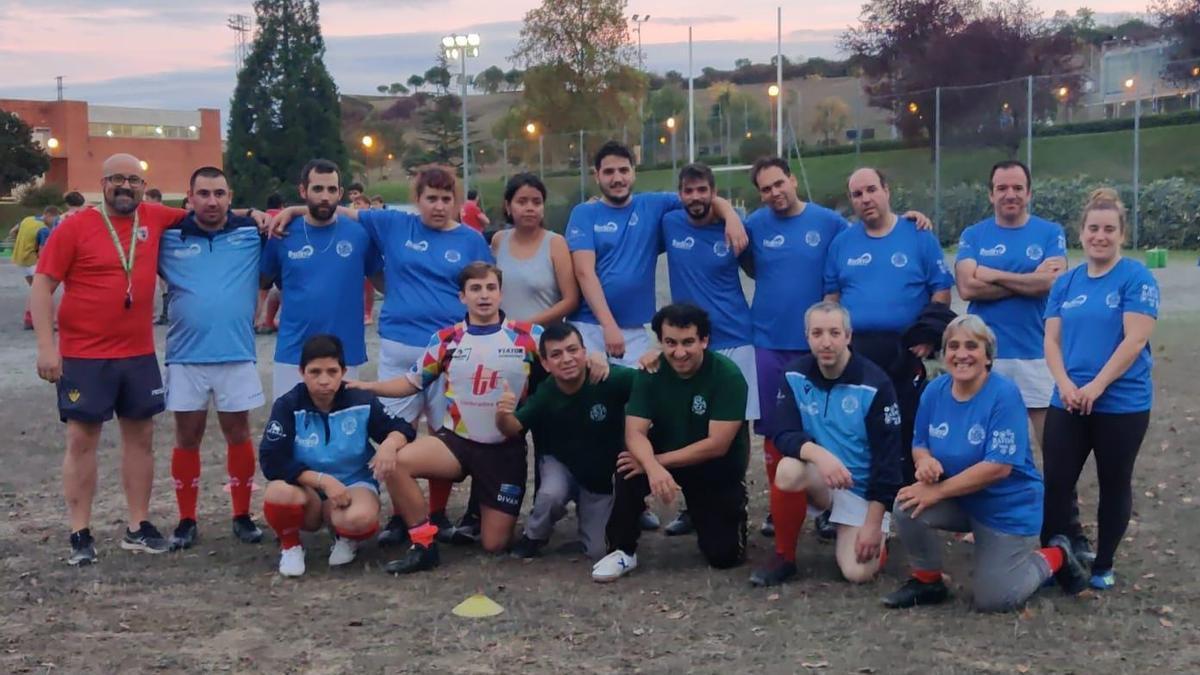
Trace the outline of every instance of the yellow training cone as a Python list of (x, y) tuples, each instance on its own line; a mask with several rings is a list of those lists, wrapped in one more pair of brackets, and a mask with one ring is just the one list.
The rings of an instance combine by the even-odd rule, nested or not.
[(476, 594), (467, 598), (453, 608), (452, 613), (457, 616), (469, 618), (479, 618), (495, 616), (503, 612), (503, 608), (492, 600), (484, 595), (480, 594)]

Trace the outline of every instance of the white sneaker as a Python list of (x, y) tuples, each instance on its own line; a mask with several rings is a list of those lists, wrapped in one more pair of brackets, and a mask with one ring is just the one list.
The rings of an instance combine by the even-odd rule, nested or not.
[(635, 569), (637, 565), (636, 554), (629, 555), (620, 550), (615, 550), (594, 564), (592, 574), (593, 581), (603, 583), (611, 582)]
[(347, 564), (353, 561), (356, 557), (357, 549), (358, 545), (356, 541), (340, 537), (337, 537), (334, 542), (329, 555), (328, 564), (331, 566), (339, 566)]
[(298, 577), (304, 575), (306, 570), (305, 561), (305, 553), (302, 546), (294, 546), (281, 551), (278, 571), (280, 575), (290, 577)]

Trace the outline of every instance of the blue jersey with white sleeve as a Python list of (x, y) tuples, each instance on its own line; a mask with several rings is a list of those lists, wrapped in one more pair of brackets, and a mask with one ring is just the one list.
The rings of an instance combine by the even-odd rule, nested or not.
[[(675, 193), (639, 193), (631, 196), (629, 202), (621, 207), (614, 207), (600, 201), (582, 203), (573, 208), (566, 229), (566, 239), (570, 251), (593, 251), (595, 255), (595, 269), (610, 310), (618, 326), (624, 328), (638, 328), (649, 322), (655, 311), (655, 276), (657, 257), (662, 251), (661, 220), (667, 212), (682, 208), (682, 203)], [(584, 298), (580, 298), (580, 306), (570, 320), (594, 324), (600, 323)]]
[(207, 232), (196, 223), (193, 214), (187, 215), (178, 228), (165, 230), (160, 241), (158, 272), (167, 281), (169, 326), (166, 337), (165, 363), (193, 364), (251, 362), (256, 360), (254, 328), (262, 240), (256, 225), (251, 219), (230, 215), (224, 228), (214, 233)]
[(460, 320), (466, 309), (459, 299), (458, 275), (464, 267), (475, 261), (495, 262), (485, 239), (477, 232), (461, 224), (444, 231), (427, 227), (417, 214), (393, 210), (358, 210), (358, 217), (383, 255), (386, 292), (379, 319), (379, 334), (383, 338), (411, 346), (424, 346), (433, 333)]
[(934, 293), (952, 288), (954, 281), (945, 264), (941, 247), (931, 232), (918, 230), (914, 222), (901, 217), (889, 233), (880, 237), (872, 236), (860, 222), (836, 237), (831, 245), (825, 262), (824, 293), (840, 293), (840, 302), (851, 314), (854, 331), (875, 331), (902, 332), (915, 322)]
[(951, 478), (981, 462), (1008, 464), (1013, 468), (1007, 477), (973, 493), (953, 498), (970, 517), (999, 532), (1020, 536), (1033, 536), (1040, 533), (1043, 514), (1043, 483), (1032, 457), (1025, 404), (1018, 388), (1012, 381), (993, 371), (980, 391), (967, 401), (959, 401), (953, 397), (951, 376), (943, 375), (931, 382), (921, 396), (915, 423), (913, 448), (926, 448), (942, 466), (945, 478)]
[[(1122, 257), (1113, 268), (1099, 277), (1089, 277), (1085, 263), (1061, 275), (1052, 286), (1045, 317), (1061, 319), (1061, 348), (1065, 369), (1070, 380), (1078, 387), (1084, 386), (1097, 376), (1125, 337), (1124, 314), (1133, 312), (1158, 319), (1159, 287), (1153, 275), (1141, 262)], [(1149, 342), (1125, 372), (1109, 385), (1093, 405), (1093, 411), (1101, 413), (1132, 413), (1150, 410), (1153, 398), (1152, 368), (1153, 358)], [(1063, 408), (1057, 385), (1050, 404)]]
[(705, 310), (710, 316), (712, 324), (710, 349), (719, 350), (752, 344), (752, 329), (749, 306), (741, 284), (738, 259), (726, 242), (724, 221), (698, 226), (692, 223), (684, 209), (668, 212), (662, 219), (662, 228), (668, 264), (671, 298), (672, 302), (690, 302)]
[[(1007, 272), (1025, 274), (1034, 272), (1047, 258), (1066, 257), (1066, 239), (1061, 225), (1030, 215), (1025, 225), (1018, 227), (1003, 227), (992, 217), (966, 228), (961, 234), (956, 261), (973, 260), (979, 265)], [(1044, 314), (1047, 298), (1015, 295), (995, 300), (976, 300), (968, 304), (968, 312), (980, 316), (997, 335), (997, 358), (1028, 359), (1044, 359)]]
[(317, 227), (309, 226), (301, 215), (290, 222), (283, 237), (269, 239), (262, 256), (260, 275), (267, 280), (280, 279), (283, 299), (274, 359), (277, 363), (299, 364), (303, 344), (309, 337), (319, 334), (334, 334), (342, 340), (347, 365), (358, 366), (367, 361), (363, 320), (363, 280), (381, 270), (382, 261), (378, 250), (364, 227), (350, 218), (339, 215), (331, 225)]
[(850, 226), (837, 212), (812, 203), (806, 203), (800, 214), (793, 216), (780, 216), (769, 208), (759, 208), (746, 219), (745, 224), (750, 240), (749, 246), (754, 260), (756, 284), (751, 309), (755, 346), (775, 350), (809, 350), (804, 325), (804, 311), (823, 298), (823, 280), (826, 256), (835, 237)]

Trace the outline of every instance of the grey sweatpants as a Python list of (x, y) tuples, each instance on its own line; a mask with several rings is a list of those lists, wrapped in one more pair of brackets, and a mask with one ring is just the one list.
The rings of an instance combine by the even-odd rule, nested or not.
[(988, 612), (1007, 611), (1022, 605), (1052, 574), (1048, 563), (1037, 551), (1039, 544), (1038, 537), (1005, 534), (986, 526), (969, 516), (953, 498), (925, 510), (915, 520), (895, 502), (893, 523), (908, 554), (910, 565), (916, 570), (941, 572), (943, 543), (935, 530), (974, 533), (974, 604), (978, 610)]
[(539, 459), (540, 484), (535, 496), (532, 509), (525, 523), (525, 535), (531, 539), (542, 541), (548, 540), (556, 522), (565, 516), (567, 503), (575, 500), (578, 525), (578, 534), (588, 556), (595, 561), (607, 555), (605, 530), (613, 504), (613, 494), (591, 492), (581, 486), (565, 465), (550, 455), (542, 455)]

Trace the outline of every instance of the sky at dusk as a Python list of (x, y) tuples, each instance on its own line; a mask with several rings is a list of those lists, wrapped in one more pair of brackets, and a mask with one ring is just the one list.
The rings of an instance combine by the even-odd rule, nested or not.
[[(233, 32), (225, 26), (228, 14), (253, 14), (248, 0), (128, 0), (120, 5), (84, 0), (0, 0), (0, 97), (50, 99), (55, 95), (55, 76), (64, 75), (65, 97), (104, 104), (181, 109), (208, 107), (227, 109), (235, 81)], [(455, 32), (479, 32), (483, 41), (481, 57), (468, 62), (472, 74), (494, 64), (508, 70), (524, 13), (538, 4), (538, 0), (321, 0), (321, 26), (327, 45), (326, 64), (343, 93), (374, 93), (376, 85), (403, 80), (431, 66), (442, 35)], [(731, 68), (736, 57), (765, 61), (775, 53), (777, 0), (688, 0), (629, 0), (628, 14), (651, 15), (641, 32), (647, 68), (661, 73), (671, 69), (687, 72), (687, 26), (693, 26), (696, 73), (703, 66)], [(788, 58), (837, 57), (837, 36), (857, 19), (861, 3), (845, 0), (789, 0), (783, 3), (783, 51)], [(1132, 13), (1146, 10), (1141, 0), (1032, 0), (1048, 16), (1059, 10), (1073, 11), (1084, 4), (1098, 13)]]

